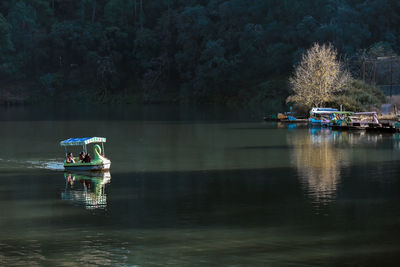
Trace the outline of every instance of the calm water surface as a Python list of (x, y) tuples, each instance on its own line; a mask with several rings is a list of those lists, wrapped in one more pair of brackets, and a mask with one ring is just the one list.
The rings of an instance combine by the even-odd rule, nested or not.
[[(251, 116), (218, 110), (196, 111), (177, 108), (152, 107), (141, 109), (86, 109), (79, 118), (51, 109), (12, 108), (0, 110), (0, 266), (74, 266), (78, 265), (129, 266), (397, 266), (400, 259), (400, 153), (399, 136), (333, 131), (302, 126), (260, 122)], [(107, 136), (106, 153), (113, 161), (110, 173), (99, 175), (62, 172), (63, 149), (57, 144), (61, 139), (80, 136)]]

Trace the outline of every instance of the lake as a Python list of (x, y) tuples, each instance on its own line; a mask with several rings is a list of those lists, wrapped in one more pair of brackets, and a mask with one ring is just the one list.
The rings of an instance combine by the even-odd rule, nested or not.
[[(75, 266), (79, 265), (132, 266), (396, 266), (400, 259), (400, 138), (398, 134), (370, 134), (363, 132), (343, 132), (300, 125), (264, 122), (252, 114), (209, 108), (205, 110), (175, 107), (118, 108), (72, 107), (70, 112), (54, 107), (22, 108), (0, 108), (0, 266)], [(63, 173), (62, 167), (64, 151), (59, 145), (59, 141), (71, 137), (106, 136), (105, 153), (112, 161), (110, 173), (102, 174)]]

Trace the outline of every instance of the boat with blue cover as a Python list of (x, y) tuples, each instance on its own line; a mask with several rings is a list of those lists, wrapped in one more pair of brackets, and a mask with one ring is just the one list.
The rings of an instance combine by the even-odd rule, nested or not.
[[(105, 171), (110, 169), (111, 163), (109, 159), (105, 157), (104, 148), (104, 143), (106, 142), (106, 138), (102, 137), (86, 137), (82, 138), (70, 138), (59, 143), (65, 148), (65, 155), (64, 166), (65, 170), (80, 171)], [(71, 152), (67, 152), (67, 147), (78, 146), (82, 146), (82, 152), (87, 155), (89, 154), (87, 148), (88, 144), (93, 144), (93, 159), (83, 160), (78, 157), (76, 158), (72, 156)]]
[(338, 111), (336, 108), (319, 108), (315, 107), (310, 110), (310, 115), (309, 122), (311, 125), (324, 126), (329, 126), (331, 118), (330, 119), (331, 114)]

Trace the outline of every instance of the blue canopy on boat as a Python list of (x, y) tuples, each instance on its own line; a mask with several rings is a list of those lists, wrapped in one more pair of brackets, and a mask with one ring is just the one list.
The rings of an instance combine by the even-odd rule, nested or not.
[(315, 107), (311, 109), (310, 112), (311, 116), (313, 114), (330, 114), (334, 112), (336, 112), (339, 110), (335, 108), (317, 108)]
[(318, 111), (338, 111), (338, 109), (334, 108), (315, 108), (317, 112)]
[(71, 138), (60, 142), (60, 145), (63, 146), (69, 146), (86, 145), (92, 143), (102, 143), (106, 142), (106, 138), (102, 137), (87, 137), (83, 138)]

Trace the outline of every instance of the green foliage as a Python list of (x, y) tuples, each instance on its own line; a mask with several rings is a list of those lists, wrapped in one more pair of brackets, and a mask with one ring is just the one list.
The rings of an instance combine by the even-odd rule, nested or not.
[(9, 76), (17, 72), (17, 68), (16, 68), (15, 64), (12, 64), (12, 57), (10, 57), (10, 52), (14, 51), (14, 46), (11, 40), (11, 36), (10, 35), (12, 28), (12, 27), (8, 22), (6, 18), (0, 13), (0, 77), (4, 78)]
[[(69, 99), (75, 95), (93, 96), (102, 101), (113, 101), (128, 96), (147, 103), (162, 102), (221, 103), (263, 103), (263, 94), (272, 89), (271, 95), (275, 95), (271, 86), (259, 87), (271, 77), (288, 77), (304, 51), (314, 42), (331, 42), (343, 58), (351, 58), (361, 50), (367, 53), (376, 55), (400, 52), (400, 3), (392, 0), (350, 0), (346, 1), (294, 0), (269, 1), (261, 0), (212, 0), (208, 1), (192, 0), (188, 1), (176, 0), (147, 1), (139, 0), (83, 0), (79, 1), (35, 0), (0, 1), (0, 77), (3, 82), (33, 84), (46, 95), (51, 87), (57, 99)], [(56, 86), (50, 87), (43, 85), (43, 80), (49, 73), (53, 74)], [(282, 96), (287, 94), (287, 87), (282, 87)], [(280, 93), (275, 102), (280, 103)], [(240, 97), (246, 97), (245, 101), (239, 101)], [(26, 90), (33, 93), (37, 90)]]
[(133, 21), (134, 9), (132, 1), (120, 0), (109, 0), (104, 7), (104, 18), (107, 24), (109, 25), (113, 25), (122, 27), (127, 24)]
[(149, 67), (151, 63), (151, 60), (157, 56), (158, 42), (156, 34), (151, 30), (146, 28), (141, 28), (143, 29), (138, 29), (136, 33), (136, 38), (134, 44), (134, 52), (136, 57), (139, 62), (143, 64), (142, 66), (144, 69)]
[(395, 55), (395, 53), (393, 49), (391, 44), (387, 42), (378, 42), (369, 48), (368, 53), (368, 54), (373, 57), (390, 56)]
[(284, 108), (285, 104), (285, 99), (287, 96), (288, 89), (288, 85), (287, 80), (274, 79), (267, 82), (264, 82), (258, 85), (253, 89), (254, 95), (248, 96), (249, 100), (249, 107), (256, 109), (261, 109), (265, 113), (275, 113), (286, 109)]
[(335, 100), (330, 104), (336, 106), (343, 105), (344, 110), (357, 111), (364, 111), (373, 110), (380, 107), (385, 101), (385, 96), (382, 91), (382, 90), (372, 85), (367, 84), (360, 80), (356, 80), (351, 83), (348, 89), (341, 94), (336, 96)]
[(54, 78), (52, 74), (48, 73), (40, 77), (40, 81), (44, 89), (50, 96), (54, 96), (55, 89), (54, 86)]
[(8, 50), (11, 50), (13, 47), (10, 37), (11, 26), (1, 13), (0, 14), (0, 51), (4, 53), (5, 52)]

